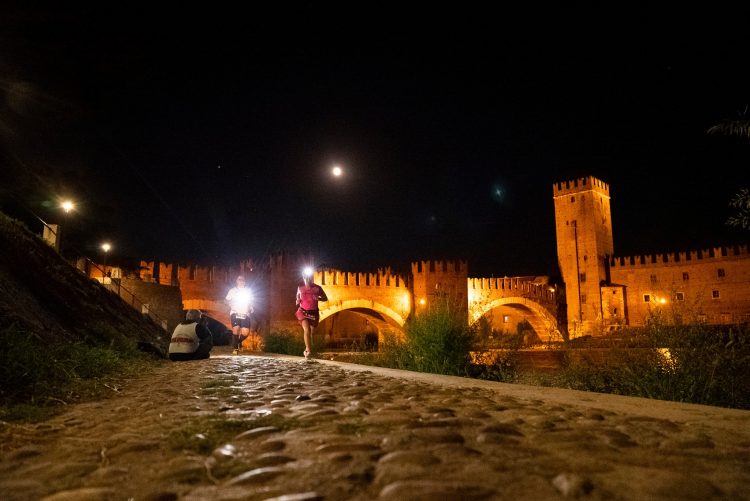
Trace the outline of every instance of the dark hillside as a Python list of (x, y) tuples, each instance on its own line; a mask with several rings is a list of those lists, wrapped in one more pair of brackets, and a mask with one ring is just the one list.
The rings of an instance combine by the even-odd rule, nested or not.
[(0, 212), (0, 320), (3, 328), (14, 327), (13, 331), (26, 333), (38, 341), (41, 349), (51, 344), (84, 342), (92, 346), (109, 346), (133, 341), (144, 350), (165, 354), (170, 336), (157, 324), (128, 305), (97, 282), (87, 277), (62, 258), (38, 236), (29, 231), (24, 225)]

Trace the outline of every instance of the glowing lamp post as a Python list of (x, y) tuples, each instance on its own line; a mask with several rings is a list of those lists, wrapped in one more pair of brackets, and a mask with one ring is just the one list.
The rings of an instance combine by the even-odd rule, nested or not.
[(110, 243), (106, 242), (101, 245), (101, 249), (102, 249), (104, 253), (103, 266), (102, 276), (102, 280), (103, 284), (105, 282), (107, 262), (107, 256), (112, 247)]
[[(42, 222), (44, 226), (42, 237), (45, 242), (46, 242), (56, 250), (62, 254), (62, 244), (61, 246), (62, 229), (63, 225), (59, 224), (49, 224), (37, 217)], [(61, 202), (60, 207), (65, 211), (65, 222), (67, 225), (67, 215), (75, 208), (75, 204), (70, 200), (65, 200)]]
[(73, 201), (69, 200), (64, 200), (61, 204), (62, 209), (64, 210), (66, 214), (71, 212), (75, 207), (75, 205)]
[[(66, 227), (69, 222), (68, 217), (71, 212), (75, 209), (75, 204), (71, 199), (67, 199), (62, 201), (60, 206), (63, 210), (65, 214), (64, 218)], [(63, 248), (62, 243), (62, 228), (58, 226), (58, 241), (59, 251), (62, 255)]]

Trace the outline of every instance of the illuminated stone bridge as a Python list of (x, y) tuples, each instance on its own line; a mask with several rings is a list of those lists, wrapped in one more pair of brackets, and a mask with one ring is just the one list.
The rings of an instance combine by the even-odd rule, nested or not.
[[(388, 268), (372, 273), (345, 272), (333, 269), (322, 269), (315, 272), (314, 281), (323, 287), (330, 300), (319, 303), (321, 323), (315, 333), (324, 335), (330, 344), (342, 346), (363, 342), (365, 338), (382, 340), (388, 334), (402, 334), (404, 325), (411, 315), (417, 315), (447, 300), (466, 316), (469, 326), (484, 318), (495, 332), (516, 333), (519, 324), (530, 324), (541, 341), (561, 340), (557, 319), (557, 291), (549, 285), (545, 277), (469, 278), (467, 263), (463, 261), (419, 261), (412, 264), (409, 274), (394, 273)], [(228, 325), (228, 313), (223, 298), (240, 273), (246, 276), (257, 297), (256, 307), (263, 329), (300, 331), (294, 315), (294, 295), (300, 280), (300, 271), (306, 265), (315, 265), (313, 260), (281, 254), (271, 257), (269, 266), (259, 269), (251, 261), (242, 262), (238, 268), (185, 266), (160, 263), (159, 270), (154, 270), (153, 263), (142, 262), (142, 278), (179, 286), (182, 296), (183, 307), (202, 309)]]
[(501, 278), (468, 278), (468, 320), (470, 325), (478, 321), (483, 317), (488, 319), (493, 327), (498, 330), (509, 330), (498, 327), (509, 323), (514, 330), (520, 321), (512, 322), (512, 317), (519, 317), (529, 323), (542, 341), (559, 341), (563, 339), (558, 327), (558, 313), (557, 290), (546, 281), (533, 277), (505, 277)]
[[(402, 333), (404, 324), (411, 315), (418, 315), (445, 300), (465, 312), (469, 326), (484, 317), (494, 330), (514, 334), (519, 324), (528, 322), (542, 341), (562, 340), (557, 321), (556, 290), (549, 286), (546, 279), (534, 277), (494, 278), (469, 278), (465, 261), (421, 261), (412, 264), (410, 274), (406, 276), (392, 273), (389, 268), (375, 273), (354, 273), (335, 270), (316, 271), (313, 280), (324, 288), (329, 300), (320, 304), (321, 323), (318, 332), (328, 333), (329, 341), (357, 341), (362, 332), (372, 332), (381, 340), (386, 333)], [(299, 329), (290, 311), (288, 292), (278, 299), (280, 307), (274, 307), (274, 292), (295, 290), (302, 264), (298, 262), (291, 266), (281, 258), (271, 266), (271, 283), (272, 297), (270, 327)]]

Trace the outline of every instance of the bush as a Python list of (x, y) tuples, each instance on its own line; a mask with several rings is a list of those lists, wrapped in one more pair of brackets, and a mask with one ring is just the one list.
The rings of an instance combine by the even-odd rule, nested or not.
[(464, 312), (463, 317), (461, 311), (446, 301), (438, 304), (426, 312), (410, 318), (405, 325), (405, 340), (401, 341), (391, 338), (386, 338), (381, 348), (383, 352), (382, 363), (389, 367), (439, 374), (458, 375), (467, 375), (470, 362), (470, 352), (475, 340), (474, 330), (466, 325)]
[(512, 383), (518, 382), (521, 376), (519, 364), (519, 353), (517, 348), (515, 349), (494, 350), (490, 352), (478, 353), (470, 367), (469, 376), (473, 378), (499, 382)]
[[(301, 332), (299, 333), (294, 333), (288, 330), (282, 329), (269, 332), (265, 339), (264, 346), (264, 351), (270, 353), (275, 353), (293, 355), (299, 356), (304, 352), (305, 348), (304, 340)], [(315, 351), (314, 344), (312, 349)]]

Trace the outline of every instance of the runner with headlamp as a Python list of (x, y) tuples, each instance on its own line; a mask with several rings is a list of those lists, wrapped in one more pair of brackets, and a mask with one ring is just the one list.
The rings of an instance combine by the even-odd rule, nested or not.
[(303, 330), (303, 336), (305, 347), (303, 354), (305, 358), (310, 357), (312, 350), (312, 338), (314, 330), (318, 325), (319, 319), (318, 301), (328, 301), (327, 295), (321, 287), (313, 282), (313, 272), (312, 268), (304, 268), (302, 275), (303, 281), (298, 286), (296, 294), (296, 300), (297, 310), (295, 315)]
[(252, 317), (254, 310), (252, 303), (253, 299), (251, 289), (245, 286), (245, 277), (241, 275), (236, 278), (236, 286), (230, 289), (225, 299), (226, 303), (230, 306), (230, 320), (232, 328), (232, 340), (233, 354), (237, 354), (242, 348), (242, 343), (250, 334), (253, 322)]

